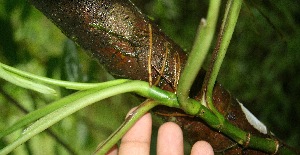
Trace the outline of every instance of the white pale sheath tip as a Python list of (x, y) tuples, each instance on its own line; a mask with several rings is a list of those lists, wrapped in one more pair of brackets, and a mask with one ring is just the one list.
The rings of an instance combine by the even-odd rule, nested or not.
[(259, 131), (264, 134), (267, 134), (267, 127), (252, 114), (249, 110), (244, 107), (242, 103), (241, 104), (238, 100), (236, 101), (240, 104), (241, 108), (245, 115), (248, 121), (253, 127)]

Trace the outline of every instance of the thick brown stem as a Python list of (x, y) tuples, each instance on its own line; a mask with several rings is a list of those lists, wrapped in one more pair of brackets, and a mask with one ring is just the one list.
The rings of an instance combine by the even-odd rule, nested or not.
[[(159, 85), (165, 89), (172, 91), (178, 70), (175, 66), (177, 62), (175, 57), (179, 57), (183, 65), (187, 56), (182, 49), (160, 31), (157, 26), (153, 24), (133, 5), (129, 1), (115, 0), (103, 0), (97, 1), (91, 0), (79, 1), (59, 0), (49, 1), (31, 0), (31, 2), (60, 28), (68, 37), (73, 39), (77, 43), (86, 50), (91, 52), (92, 57), (98, 59), (107, 69), (111, 74), (118, 77), (135, 79), (148, 81), (148, 63), (151, 63), (152, 78), (154, 82), (161, 75), (153, 68), (161, 69), (164, 65), (163, 77)], [(148, 62), (149, 46), (152, 46), (151, 58), (151, 62)], [(170, 52), (164, 64), (163, 61), (166, 51)], [(150, 42), (150, 35), (152, 41)], [(152, 31), (148, 28), (151, 27)]]

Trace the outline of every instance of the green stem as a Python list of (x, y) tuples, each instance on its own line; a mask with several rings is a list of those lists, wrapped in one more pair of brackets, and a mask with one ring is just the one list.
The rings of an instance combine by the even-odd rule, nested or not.
[(202, 19), (196, 36), (194, 45), (190, 54), (189, 55), (187, 62), (182, 74), (181, 75), (179, 80), (177, 92), (179, 101), (184, 111), (190, 114), (194, 114), (198, 112), (194, 110), (196, 108), (194, 107), (199, 107), (199, 105), (192, 105), (193, 102), (189, 102), (189, 93), (192, 85), (197, 75), (200, 70), (206, 56), (208, 52), (214, 35), (220, 7), (221, 1), (219, 0), (210, 0), (209, 8), (206, 22), (204, 19)]
[[(202, 88), (202, 98), (205, 100), (201, 102), (203, 103), (203, 104), (208, 106), (210, 110), (212, 110), (219, 119), (223, 123), (225, 119), (224, 116), (220, 113), (218, 111), (214, 106), (212, 96), (213, 98), (213, 90), (216, 79), (220, 69), (232, 36), (238, 18), (242, 3), (242, 0), (228, 0), (223, 20), (219, 34), (217, 44), (212, 56), (211, 64), (207, 73), (206, 74)], [(222, 125), (222, 123), (220, 123), (220, 128)]]
[[(175, 94), (170, 92), (165, 91), (153, 86), (150, 88), (148, 83), (143, 81), (130, 81), (119, 85), (106, 88), (107, 89), (99, 88), (95, 88), (82, 91), (78, 92), (67, 97), (63, 103), (61, 100), (58, 101), (61, 108), (58, 109), (41, 118), (34, 123), (26, 129), (24, 131), (20, 137), (15, 141), (1, 150), (0, 151), (0, 155), (8, 154), (10, 152), (20, 145), (27, 141), (35, 135), (43, 131), (64, 118), (87, 106), (104, 99), (109, 97), (128, 92), (134, 92), (138, 94), (147, 98), (153, 99), (159, 102), (164, 105), (171, 107), (179, 107), (179, 104), (177, 103), (177, 99)], [(54, 104), (58, 104), (55, 101)]]
[[(76, 101), (77, 99), (86, 96), (90, 92), (86, 91), (82, 91), (82, 92), (75, 93), (72, 95), (70, 95), (48, 105), (43, 108), (33, 111), (23, 117), (18, 121), (6, 130), (0, 132), (0, 138), (1, 138), (23, 127), (27, 125), (52, 112), (68, 104), (68, 103)], [(74, 97), (75, 96), (77, 97)]]
[(146, 101), (138, 106), (126, 119), (119, 128), (102, 143), (98, 146), (95, 152), (95, 154), (104, 154), (108, 152), (123, 136), (140, 118), (153, 108), (159, 104), (160, 103), (152, 100), (146, 100)]
[(16, 74), (12, 73), (8, 71), (7, 71), (0, 66), (0, 78), (1, 78), (11, 83), (24, 88), (29, 89), (45, 94), (51, 94), (55, 95), (56, 93), (57, 92), (53, 89), (45, 85), (34, 82), (27, 79)]
[[(260, 137), (253, 135), (251, 135), (251, 133), (245, 131), (234, 125), (227, 120), (225, 119), (222, 123), (219, 118), (214, 112), (207, 108), (203, 106), (202, 105), (202, 109), (200, 109), (198, 114), (196, 116), (201, 118), (202, 119), (213, 128), (224, 134), (229, 137), (236, 142), (246, 148), (250, 148), (263, 151), (272, 154), (276, 153), (278, 151), (279, 143), (276, 139), (266, 138)], [(194, 100), (193, 100), (193, 102), (198, 102)]]
[[(166, 106), (179, 108), (179, 103), (177, 102), (177, 98), (175, 94), (167, 91), (162, 90), (154, 86), (150, 87), (149, 86), (148, 82), (138, 81), (130, 81), (122, 84), (104, 89), (95, 88), (78, 92), (67, 97), (63, 99), (65, 99), (67, 103), (63, 103), (62, 101), (56, 101), (63, 105), (65, 105), (40, 119), (27, 128), (17, 140), (1, 150), (0, 155), (9, 153), (13, 150), (18, 146), (22, 144), (37, 134), (48, 128), (57, 122), (79, 110), (100, 100), (123, 93), (130, 92), (134, 92), (143, 96), (154, 100), (161, 104)], [(233, 125), (226, 120), (222, 123), (222, 128), (220, 128), (220, 121), (218, 117), (209, 109), (204, 106), (202, 106), (196, 111), (200, 111), (195, 115), (199, 117), (209, 124), (212, 127), (218, 130), (237, 142), (242, 145), (247, 146), (251, 148), (257, 149), (271, 153), (277, 152), (278, 144), (277, 140), (259, 137), (252, 135), (249, 139), (248, 135), (250, 134)], [(141, 113), (136, 116), (139, 117), (146, 111), (150, 109), (157, 104), (152, 104), (141, 108), (143, 109), (138, 111)], [(200, 103), (192, 99), (188, 99), (195, 104), (200, 104)], [(119, 134), (125, 133), (123, 131)], [(117, 136), (116, 140), (117, 138), (121, 136)], [(127, 130), (127, 126), (125, 130)]]
[(17, 69), (13, 67), (11, 67), (2, 63), (0, 63), (0, 72), (1, 70), (1, 66), (4, 70), (5, 68), (5, 71), (13, 73), (24, 78), (28, 78), (27, 81), (29, 81), (28, 79), (34, 80), (52, 85), (64, 87), (68, 89), (80, 90), (84, 90), (97, 87), (100, 88), (107, 88), (107, 87), (123, 83), (130, 80), (125, 79), (121, 79), (107, 82), (99, 83), (83, 83), (73, 82), (58, 80), (53, 79), (40, 76), (36, 75), (23, 71)]
[(210, 69), (209, 70), (206, 75), (205, 80), (203, 85), (204, 89), (203, 89), (205, 96), (206, 94), (206, 99), (210, 108), (214, 108), (212, 101), (213, 90), (216, 79), (220, 69), (228, 47), (238, 18), (241, 7), (243, 1), (242, 0), (238, 0), (232, 1), (234, 0), (229, 0), (227, 4), (225, 15), (223, 21), (221, 28), (221, 30), (219, 34), (218, 41), (217, 45), (213, 53), (213, 56)]

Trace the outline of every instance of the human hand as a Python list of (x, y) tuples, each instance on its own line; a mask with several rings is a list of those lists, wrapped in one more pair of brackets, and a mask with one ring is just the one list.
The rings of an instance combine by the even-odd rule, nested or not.
[[(108, 155), (146, 155), (150, 154), (150, 146), (152, 126), (152, 120), (151, 116), (148, 112), (139, 120), (136, 123), (123, 137), (121, 141), (120, 147), (118, 149), (116, 146), (109, 151)], [(183, 140), (183, 134), (181, 128), (176, 124), (172, 122), (165, 123), (159, 128), (157, 142), (157, 155), (184, 155)], [(191, 151), (191, 155), (213, 155), (214, 153), (211, 145), (204, 141), (197, 141), (193, 146)]]

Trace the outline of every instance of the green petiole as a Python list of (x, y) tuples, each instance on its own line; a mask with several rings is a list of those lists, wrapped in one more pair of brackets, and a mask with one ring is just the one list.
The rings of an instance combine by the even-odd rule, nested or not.
[(220, 0), (210, 0), (209, 8), (207, 17), (207, 21), (203, 20), (201, 21), (198, 32), (196, 36), (194, 45), (190, 54), (189, 55), (186, 65), (180, 77), (177, 90), (178, 98), (179, 101), (181, 106), (185, 112), (189, 114), (194, 114), (198, 112), (194, 109), (199, 109), (199, 105), (194, 104), (194, 102), (190, 102), (189, 97), (190, 90), (193, 83), (194, 82), (197, 75), (200, 70), (206, 56), (209, 50), (214, 34), (218, 17), (218, 14), (221, 2)]

